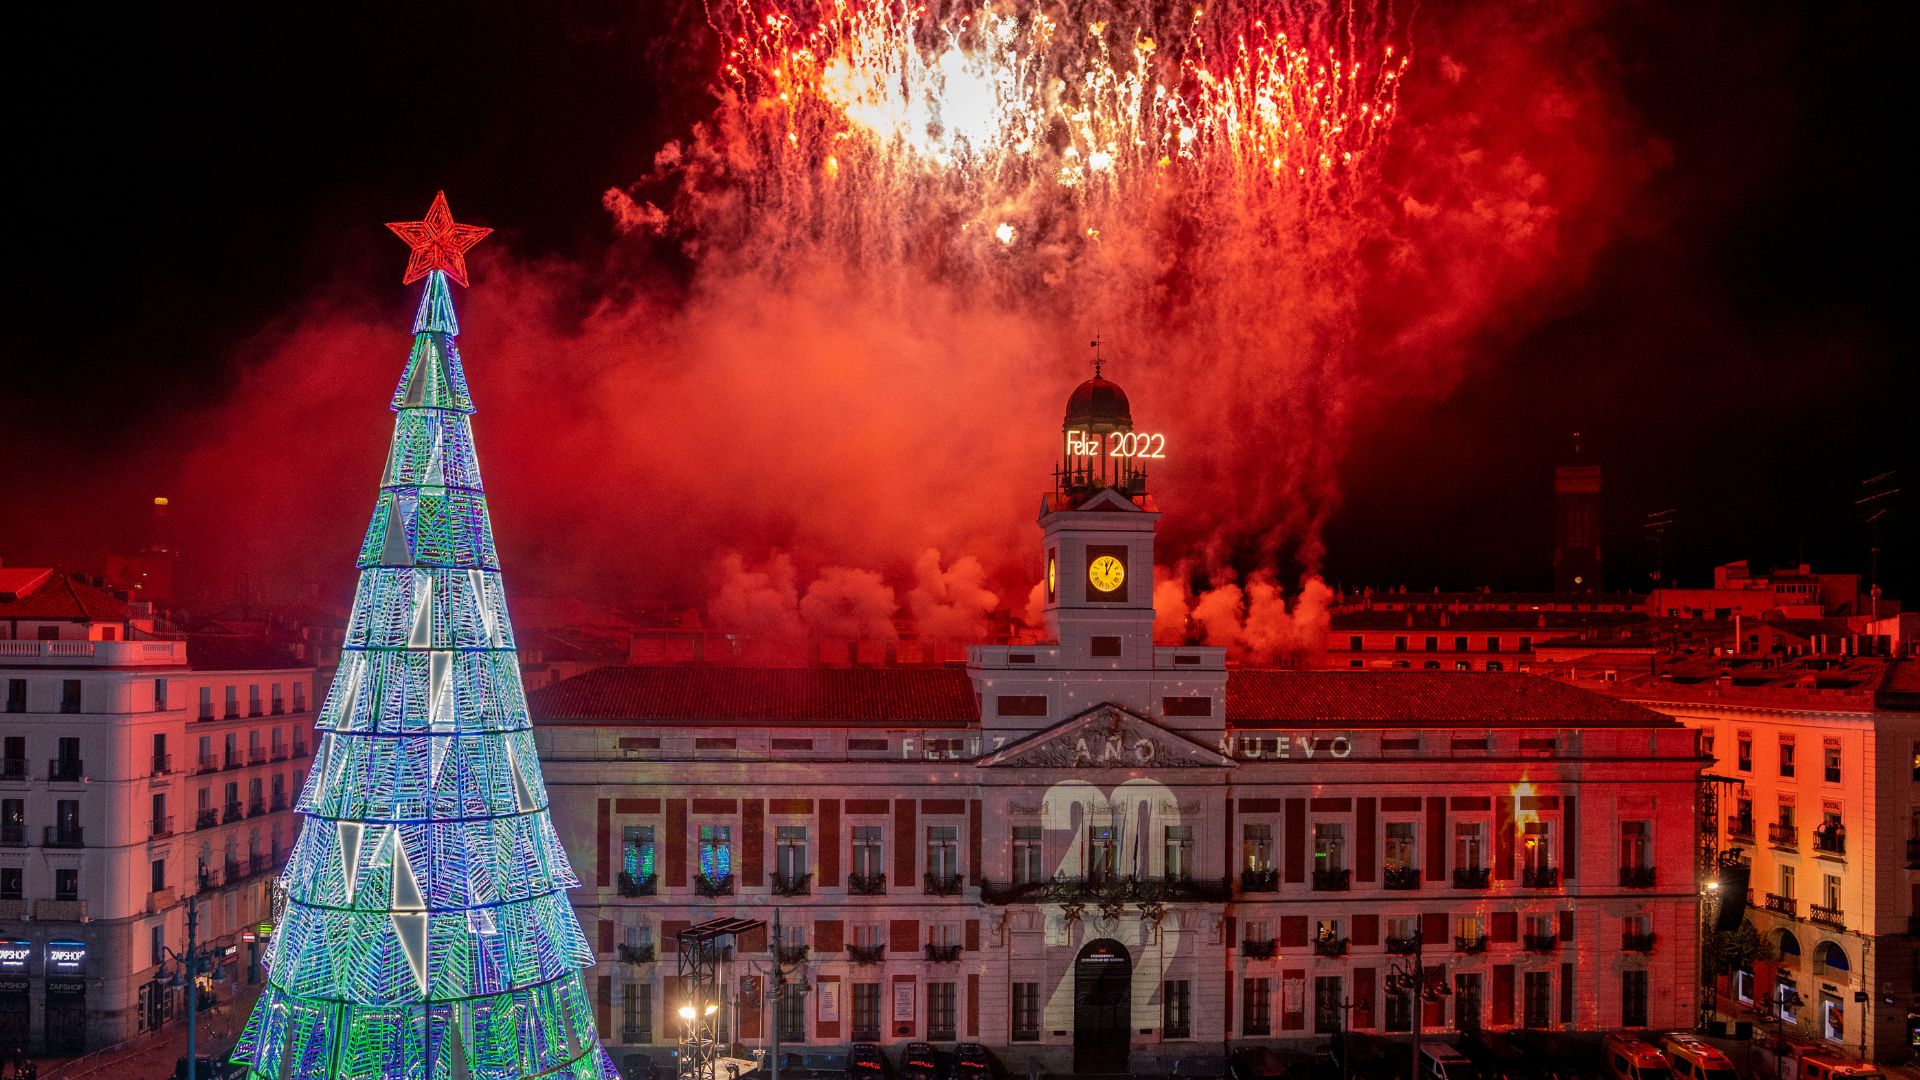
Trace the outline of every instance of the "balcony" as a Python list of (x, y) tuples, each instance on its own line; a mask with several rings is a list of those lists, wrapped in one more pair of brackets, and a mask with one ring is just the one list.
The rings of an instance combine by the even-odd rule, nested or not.
[(1809, 904), (1807, 917), (1809, 921), (1835, 929), (1844, 929), (1844, 921), (1841, 909)]
[(0, 642), (0, 656), (10, 665), (32, 664), (65, 667), (87, 666), (98, 667), (183, 666), (186, 662), (185, 641), (9, 640)]
[(48, 779), (52, 782), (81, 782), (84, 778), (83, 762), (79, 759), (56, 758), (49, 761)]
[(285, 745), (274, 745), (271, 749), (270, 760), (274, 762), (281, 762), (287, 760), (290, 755), (289, 751)]
[(779, 946), (774, 950), (780, 965), (795, 965), (807, 962), (810, 957), (810, 947), (805, 944)]
[(80, 848), (85, 846), (82, 827), (75, 825), (61, 826), (45, 826), (43, 846), (51, 848)]
[(37, 900), (34, 906), (34, 918), (38, 921), (84, 923), (90, 920), (86, 901), (72, 898), (49, 900)]
[(1390, 890), (1418, 890), (1421, 884), (1421, 874), (1418, 868), (1413, 866), (1394, 867), (1390, 866), (1385, 868), (1383, 876), (1383, 888)]
[(1489, 867), (1463, 867), (1454, 869), (1452, 873), (1453, 887), (1465, 889), (1484, 889), (1489, 887), (1491, 871)]
[(1621, 948), (1622, 952), (1631, 953), (1652, 953), (1655, 935), (1652, 931), (1638, 933), (1630, 932), (1623, 932)]
[(770, 885), (771, 895), (783, 897), (807, 896), (811, 894), (811, 871), (794, 875), (776, 873), (771, 877)]
[(150, 839), (159, 839), (172, 836), (174, 829), (172, 815), (155, 818), (150, 821)]
[(984, 880), (980, 887), (981, 902), (994, 906), (1014, 903), (1115, 905), (1128, 903), (1153, 904), (1180, 902), (1224, 903), (1232, 898), (1229, 880), (1158, 879), (1127, 876), (1104, 876), (1090, 879), (1061, 878), (1042, 881), (998, 884)]
[(1742, 838), (1750, 841), (1755, 837), (1754, 823), (1751, 816), (1729, 816), (1726, 820), (1726, 832), (1729, 838)]
[(296, 759), (303, 759), (308, 756), (308, 749), (306, 743), (302, 740), (296, 740), (293, 745), (292, 757)]
[(238, 751), (229, 751), (223, 755), (222, 770), (230, 770), (240, 768), (244, 763), (244, 758)]
[(924, 947), (924, 953), (926, 961), (932, 963), (951, 963), (958, 962), (961, 956), (962, 946), (958, 944), (940, 945), (929, 942)]
[(149, 915), (158, 914), (177, 905), (178, 897), (175, 889), (169, 888), (149, 892), (146, 902), (146, 910)]
[(246, 863), (240, 860), (230, 858), (224, 861), (223, 879), (225, 884), (232, 885), (242, 880), (247, 876), (245, 868)]
[(194, 770), (196, 774), (218, 771), (220, 767), (219, 758), (212, 756), (203, 756), (198, 759)]
[(847, 950), (850, 962), (856, 965), (870, 965), (879, 964), (884, 962), (885, 946), (881, 944), (863, 945), (848, 945)]
[(1772, 847), (1789, 850), (1798, 850), (1798, 827), (1790, 823), (1775, 822), (1769, 824), (1767, 835), (1767, 842)]
[(1335, 869), (1324, 869), (1316, 868), (1312, 873), (1312, 891), (1346, 891), (1350, 890), (1351, 870), (1343, 868)]
[(885, 873), (871, 874), (849, 873), (846, 882), (847, 894), (855, 896), (880, 896), (886, 894), (886, 877)]
[(1655, 869), (1650, 866), (1626, 866), (1619, 869), (1619, 885), (1624, 888), (1638, 888), (1645, 889), (1654, 887), (1656, 878)]
[(1414, 955), (1420, 951), (1421, 945), (1420, 938), (1413, 936), (1396, 936), (1390, 935), (1385, 938), (1385, 953), (1392, 955)]
[(251, 765), (263, 764), (268, 762), (269, 758), (267, 749), (262, 747), (250, 747), (247, 753), (247, 762)]
[(254, 875), (266, 873), (272, 870), (274, 865), (273, 856), (265, 852), (249, 854), (248, 862), (249, 874)]
[(249, 801), (246, 814), (250, 817), (257, 817), (262, 816), (267, 812), (265, 799), (254, 799)]
[(273, 812), (278, 812), (287, 809), (288, 805), (288, 799), (284, 792), (274, 793), (269, 804), (269, 810)]
[(715, 878), (711, 878), (704, 874), (695, 874), (693, 881), (693, 887), (697, 896), (708, 898), (734, 895), (734, 876), (729, 874)]
[(28, 846), (27, 829), (24, 824), (0, 825), (0, 847), (13, 848), (23, 848)]
[(959, 896), (962, 889), (962, 880), (958, 872), (939, 874), (928, 872), (924, 876), (924, 894), (932, 896)]
[(1559, 868), (1555, 866), (1542, 866), (1540, 867), (1526, 867), (1522, 868), (1521, 883), (1523, 888), (1544, 889), (1557, 888), (1561, 882)]
[(1535, 952), (1551, 952), (1557, 950), (1558, 944), (1557, 934), (1523, 934), (1523, 946), (1526, 951)]
[(624, 897), (649, 897), (657, 894), (657, 875), (647, 875), (637, 879), (623, 871), (618, 874), (617, 884), (618, 894)]
[(225, 805), (222, 817), (224, 823), (236, 822), (244, 819), (242, 804), (233, 802)]
[(218, 888), (223, 883), (219, 872), (205, 866), (200, 866), (197, 873), (198, 890), (203, 892)]
[(28, 765), (26, 759), (16, 758), (0, 759), (0, 781), (7, 781), (22, 782), (28, 779)]
[(1247, 939), (1240, 942), (1240, 955), (1246, 958), (1253, 959), (1269, 960), (1275, 958), (1278, 954), (1278, 944), (1277, 939)]
[(1276, 867), (1242, 869), (1240, 886), (1242, 893), (1269, 893), (1278, 891), (1279, 874)]
[(1487, 950), (1489, 938), (1485, 933), (1471, 937), (1458, 935), (1453, 939), (1456, 951), (1467, 954), (1478, 954), (1483, 953)]
[(219, 823), (219, 812), (210, 807), (198, 809), (195, 822), (195, 829), (201, 829), (213, 827)]
[(171, 754), (157, 754), (152, 756), (150, 776), (156, 778), (170, 775), (173, 771)]
[(1319, 938), (1313, 942), (1313, 951), (1315, 955), (1326, 957), (1337, 957), (1346, 956), (1348, 949), (1348, 941), (1344, 938)]
[(1797, 901), (1793, 898), (1767, 892), (1764, 899), (1764, 907), (1767, 911), (1791, 917), (1797, 917)]
[(617, 957), (620, 961), (628, 963), (650, 963), (655, 961), (655, 947), (652, 942), (640, 945), (621, 943), (617, 946)]
[(1813, 851), (1816, 857), (1843, 857), (1845, 853), (1845, 834), (1843, 825), (1817, 827), (1813, 832)]

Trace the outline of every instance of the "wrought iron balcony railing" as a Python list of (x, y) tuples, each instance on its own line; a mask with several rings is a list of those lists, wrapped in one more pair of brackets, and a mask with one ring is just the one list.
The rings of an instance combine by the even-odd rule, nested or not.
[(1405, 866), (1403, 867), (1387, 867), (1384, 872), (1383, 882), (1384, 888), (1391, 890), (1417, 890), (1421, 883), (1421, 873), (1417, 867)]
[(1453, 870), (1452, 877), (1454, 888), (1482, 889), (1490, 887), (1491, 871), (1489, 867), (1482, 866), (1478, 867), (1460, 867)]
[(1621, 948), (1623, 952), (1638, 953), (1652, 953), (1655, 935), (1651, 930), (1645, 933), (1623, 932)]
[(196, 813), (195, 828), (199, 829), (213, 827), (219, 823), (219, 812), (211, 807), (200, 808)]
[(962, 890), (962, 878), (958, 872), (947, 874), (938, 874), (929, 871), (923, 875), (924, 881), (924, 894), (934, 896), (958, 896)]
[(1793, 917), (1797, 916), (1797, 901), (1793, 898), (1771, 893), (1766, 893), (1764, 899), (1764, 908), (1768, 911)]
[(1242, 940), (1240, 944), (1240, 952), (1242, 956), (1251, 959), (1272, 959), (1278, 955), (1278, 940), (1269, 938), (1264, 940), (1252, 939)]
[(849, 895), (862, 896), (879, 896), (886, 894), (886, 877), (885, 873), (871, 874), (850, 873), (847, 878), (846, 888)]
[(1344, 938), (1319, 938), (1313, 942), (1313, 951), (1316, 955), (1328, 957), (1338, 957), (1346, 955), (1348, 948), (1348, 941)]
[(1394, 955), (1412, 955), (1418, 952), (1421, 944), (1418, 938), (1410, 937), (1388, 936), (1385, 940), (1385, 952)]
[(1841, 909), (1809, 904), (1807, 917), (1810, 922), (1824, 925), (1837, 929), (1844, 929), (1843, 915)]
[(1232, 898), (1231, 886), (1228, 880), (1160, 879), (1119, 876), (1087, 879), (1057, 878), (1039, 882), (1007, 883), (982, 882), (980, 889), (982, 903), (997, 905), (1017, 903), (1080, 905), (1160, 904), (1178, 902), (1224, 903)]
[(649, 875), (636, 879), (624, 871), (619, 873), (617, 886), (619, 895), (626, 897), (645, 897), (657, 895), (657, 875)]
[(617, 944), (617, 956), (620, 961), (628, 963), (650, 963), (655, 961), (656, 957), (655, 945), (650, 942), (637, 945), (625, 943)]
[(27, 778), (28, 768), (27, 760), (23, 758), (0, 759), (0, 780), (13, 781), (23, 781)]
[(1245, 893), (1268, 892), (1277, 892), (1279, 883), (1279, 873), (1277, 868), (1268, 867), (1264, 868), (1249, 868), (1241, 870), (1240, 890)]
[(1751, 840), (1755, 835), (1754, 821), (1751, 817), (1729, 816), (1726, 820), (1726, 831), (1729, 837), (1739, 837)]
[(1345, 868), (1329, 869), (1315, 868), (1312, 873), (1312, 891), (1346, 891), (1350, 889), (1351, 870)]
[(1625, 888), (1653, 888), (1656, 881), (1655, 869), (1649, 866), (1622, 866), (1619, 872), (1619, 884)]
[(150, 823), (150, 838), (161, 838), (171, 836), (174, 830), (173, 825), (173, 818), (171, 815), (153, 818)]
[(1840, 856), (1845, 854), (1845, 837), (1844, 828), (1840, 826), (1832, 826), (1813, 829), (1813, 850), (1816, 855)]
[(1798, 833), (1797, 826), (1789, 823), (1774, 822), (1769, 824), (1767, 835), (1767, 841), (1769, 845), (1777, 848), (1798, 849)]
[(777, 958), (780, 963), (786, 965), (800, 964), (807, 961), (810, 956), (810, 947), (805, 944), (780, 946), (776, 951)]
[(870, 965), (883, 963), (886, 948), (884, 944), (862, 945), (848, 945), (847, 950), (850, 962), (856, 965)]
[(0, 825), (0, 847), (20, 848), (28, 846), (27, 835), (27, 827), (23, 824)]
[(1522, 939), (1525, 950), (1533, 952), (1548, 952), (1556, 950), (1558, 946), (1558, 937), (1554, 934), (1525, 934)]
[(732, 895), (734, 891), (734, 876), (729, 874), (715, 878), (711, 878), (704, 874), (695, 874), (693, 884), (697, 896), (709, 898)]
[(53, 782), (77, 782), (83, 779), (84, 775), (83, 763), (80, 759), (56, 758), (49, 761), (49, 780)]
[(772, 876), (770, 885), (771, 895), (785, 897), (807, 896), (811, 894), (812, 872), (805, 872), (793, 877), (777, 873)]
[(1484, 953), (1488, 945), (1488, 937), (1485, 933), (1474, 936), (1456, 936), (1454, 942), (1456, 951), (1468, 954)]
[(77, 848), (84, 847), (84, 829), (79, 826), (63, 826), (58, 825), (45, 827), (43, 845), (50, 848)]
[(951, 963), (956, 962), (960, 959), (962, 948), (961, 944), (939, 945), (932, 943), (927, 943), (924, 947), (925, 958), (928, 962), (939, 963)]
[(1557, 888), (1560, 883), (1560, 874), (1558, 866), (1540, 866), (1538, 867), (1523, 867), (1522, 872), (1522, 886), (1526, 888)]

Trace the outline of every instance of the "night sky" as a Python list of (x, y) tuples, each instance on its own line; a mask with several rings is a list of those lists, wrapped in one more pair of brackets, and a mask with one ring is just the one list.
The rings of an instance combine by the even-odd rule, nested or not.
[[(280, 21), (271, 5), (196, 26), (167, 8), (26, 28), (17, 39), (32, 55), (13, 71), (15, 285), (6, 292), (8, 336), (0, 560), (79, 565), (129, 536), (149, 496), (168, 490), (184, 434), (173, 423), (233, 394), (259, 336), (314, 302), (392, 305), (404, 250), (378, 223), (417, 217), (438, 187), (448, 190), (456, 216), (496, 227), (491, 244), (530, 264), (571, 265), (578, 303), (642, 259), (648, 275), (673, 276), (674, 260), (618, 240), (600, 194), (648, 172), (653, 153), (711, 107), (701, 87), (715, 50), (698, 14), (648, 3), (418, 4), (326, 8), (324, 20)], [(1390, 403), (1359, 419), (1341, 474), (1342, 506), (1328, 527), (1326, 576), (1333, 584), (1529, 588), (1548, 582), (1551, 467), (1570, 460), (1572, 431), (1582, 432), (1582, 460), (1605, 467), (1609, 584), (1643, 588), (1652, 556), (1639, 527), (1645, 512), (1676, 508), (1667, 572), (1690, 581), (1735, 558), (1865, 570), (1867, 538), (1852, 504), (1860, 478), (1897, 466), (1904, 488), (1920, 483), (1905, 303), (1912, 282), (1895, 234), (1905, 206), (1903, 28), (1880, 6), (1716, 3), (1587, 4), (1573, 62), (1609, 66), (1629, 121), (1665, 156), (1578, 282), (1524, 320), (1485, 327), (1453, 392)], [(1890, 596), (1917, 600), (1913, 511), (1895, 515), (1881, 565)], [(1465, 10), (1418, 13), (1414, 80), (1473, 19)], [(216, 514), (246, 517), (244, 492)]]

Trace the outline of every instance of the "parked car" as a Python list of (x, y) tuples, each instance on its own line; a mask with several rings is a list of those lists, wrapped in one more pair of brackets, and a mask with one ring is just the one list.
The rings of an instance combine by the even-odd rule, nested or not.
[(923, 1042), (908, 1043), (902, 1054), (900, 1070), (900, 1080), (944, 1080), (946, 1071), (942, 1069), (941, 1056), (931, 1044)]
[(1693, 1035), (1685, 1033), (1672, 1033), (1661, 1037), (1661, 1048), (1666, 1055), (1676, 1080), (1738, 1080), (1738, 1073), (1729, 1057), (1716, 1047)]
[(982, 1044), (969, 1042), (959, 1044), (955, 1047), (953, 1077), (957, 1080), (996, 1080), (1002, 1073), (992, 1056)]
[(1607, 1074), (1613, 1080), (1672, 1080), (1672, 1072), (1667, 1058), (1659, 1049), (1631, 1034), (1617, 1033), (1606, 1037), (1603, 1046), (1603, 1059)]
[(1479, 1080), (1479, 1073), (1472, 1061), (1452, 1046), (1443, 1043), (1427, 1042), (1420, 1047), (1419, 1074), (1421, 1080)]

